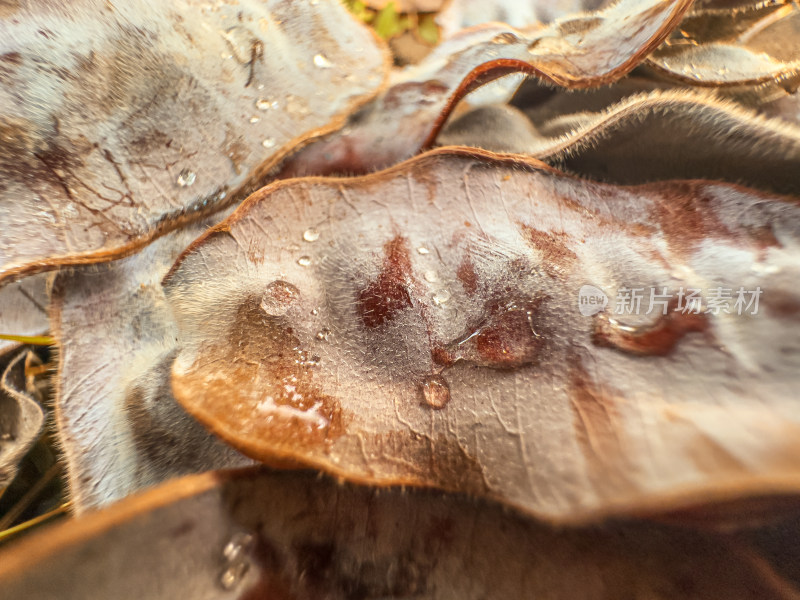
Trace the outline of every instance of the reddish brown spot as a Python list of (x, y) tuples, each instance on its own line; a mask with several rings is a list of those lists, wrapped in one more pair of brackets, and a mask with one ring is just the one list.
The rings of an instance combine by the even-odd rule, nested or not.
[(595, 316), (593, 340), (596, 345), (611, 347), (633, 354), (663, 356), (669, 354), (683, 337), (689, 332), (705, 332), (708, 328), (708, 321), (706, 315), (702, 313), (684, 312), (675, 309), (673, 305), (666, 315), (662, 315), (654, 324), (637, 327), (626, 327), (603, 312)]
[(560, 232), (552, 233), (539, 230), (521, 223), (522, 230), (530, 244), (543, 255), (542, 268), (550, 277), (562, 277), (572, 269), (578, 258), (576, 254), (569, 248), (568, 243), (569, 238), (566, 233)]
[(474, 265), (469, 254), (469, 247), (457, 270), (456, 275), (458, 279), (462, 282), (465, 291), (470, 295), (475, 294), (478, 286), (477, 275), (474, 268)]
[(11, 52), (0, 55), (0, 62), (2, 62), (14, 65), (18, 65), (22, 63), (22, 55), (18, 52)]
[(800, 297), (785, 290), (776, 289), (770, 291), (762, 297), (761, 302), (767, 312), (771, 315), (781, 319), (790, 318), (797, 319), (800, 315)]
[(408, 244), (405, 238), (397, 236), (384, 245), (384, 260), (381, 272), (376, 280), (371, 283), (357, 295), (357, 309), (364, 325), (369, 328), (375, 328), (394, 318), (398, 312), (412, 306), (411, 289), (413, 283), (411, 262)]
[(701, 242), (709, 238), (735, 238), (734, 234), (718, 219), (716, 211), (711, 205), (711, 199), (705, 195), (705, 184), (698, 182), (674, 182), (667, 184), (654, 184), (647, 186), (657, 192), (660, 197), (654, 200), (655, 217), (671, 250), (681, 255), (691, 254)]
[(432, 359), (435, 364), (446, 366), (452, 366), (455, 362), (457, 357), (452, 352), (445, 348), (438, 346), (434, 346), (431, 350)]

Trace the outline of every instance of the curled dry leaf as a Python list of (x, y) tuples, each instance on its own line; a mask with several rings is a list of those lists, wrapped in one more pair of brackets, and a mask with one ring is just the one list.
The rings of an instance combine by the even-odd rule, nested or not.
[(448, 125), (437, 140), (442, 145), (468, 145), (492, 150), (527, 154), (564, 170), (597, 180), (623, 184), (634, 184), (671, 179), (714, 179), (738, 183), (773, 192), (800, 194), (800, 128), (777, 120), (766, 119), (731, 102), (689, 92), (672, 91), (630, 96), (599, 113), (585, 112), (555, 116), (535, 126), (521, 111), (509, 106), (481, 107), (465, 114)]
[[(573, 179), (533, 161), (450, 147), (434, 151), (389, 170), (356, 179), (309, 179), (278, 183), (257, 193), (223, 224), (193, 244), (168, 275), (164, 285), (180, 327), (180, 349), (172, 369), (172, 389), (179, 402), (209, 428), (243, 452), (268, 463), (298, 462), (361, 482), (431, 486), (488, 496), (552, 521), (582, 521), (610, 513), (655, 512), (718, 500), (800, 491), (800, 429), (795, 402), (800, 362), (800, 346), (792, 328), (799, 316), (800, 207), (796, 200), (720, 183), (696, 181), (665, 182), (626, 188)], [(579, 312), (580, 289), (585, 297), (607, 299), (634, 289), (654, 288), (662, 299), (647, 313), (615, 315), (613, 304), (591, 317)], [(702, 290), (699, 301), (676, 305), (678, 290)], [(725, 312), (724, 291), (733, 296)]]
[(713, 87), (752, 86), (773, 84), (794, 91), (800, 83), (800, 8), (793, 2), (767, 2), (752, 10), (743, 10), (721, 13), (717, 10), (697, 11), (685, 19), (660, 48), (645, 60), (645, 65), (663, 77), (693, 86)]
[(53, 528), (0, 555), (0, 583), (6, 597), (69, 600), (188, 597), (197, 600), (232, 598), (253, 600), (401, 598), (485, 600), (514, 598), (547, 600), (627, 598), (658, 598), (662, 600), (708, 600), (727, 597), (743, 600), (776, 600), (796, 597), (797, 591), (748, 546), (741, 550), (722, 536), (642, 523), (622, 523), (600, 528), (556, 531), (504, 511), (495, 505), (427, 491), (374, 490), (336, 483), (310, 474), (245, 470), (204, 474), (179, 480), (98, 513)]
[(182, 0), (175, 2), (82, 0), (57, 7), (48, 1), (9, 4), (0, 21), (0, 229), (5, 236), (0, 245), (0, 280), (68, 264), (104, 261), (134, 251), (161, 233), (245, 196), (283, 152), (311, 136), (332, 130), (355, 108), (377, 92), (387, 58), (371, 34), (336, 1), (296, 2), (244, 0), (233, 4)]
[[(47, 309), (49, 301), (47, 291), (47, 275), (36, 275), (19, 282), (15, 282), (0, 288), (0, 334), (4, 334), (24, 336), (38, 336), (47, 332), (49, 328)], [(0, 340), (0, 356), (20, 345), (17, 341)]]
[(489, 25), (466, 31), (439, 46), (420, 64), (394, 73), (388, 89), (352, 116), (345, 128), (311, 144), (290, 158), (282, 167), (281, 176), (285, 178), (296, 175), (365, 172), (390, 165), (416, 154), (419, 149), (432, 145), (439, 130), (457, 103), (465, 94), (490, 81), (511, 73), (524, 72), (558, 85), (577, 88), (601, 85), (619, 79), (652, 51), (678, 23), (692, 0), (623, 0), (603, 11), (584, 15), (535, 30), (521, 31), (502, 25)]
[(102, 266), (89, 266), (59, 273), (53, 286), (52, 322), (59, 349), (59, 369), (57, 377), (56, 424), (67, 471), (67, 480), (74, 509), (79, 512), (118, 500), (137, 490), (175, 476), (217, 468), (247, 464), (252, 462), (212, 437), (175, 402), (169, 388), (169, 370), (176, 348), (177, 328), (159, 282), (182, 250), (197, 236), (222, 217), (215, 214), (216, 219), (188, 226), (163, 236), (134, 256)]
[(25, 361), (29, 351), (23, 350), (9, 361), (3, 361), (2, 374), (0, 381), (0, 493), (14, 479), (19, 462), (24, 458), (28, 450), (37, 440), (44, 422), (44, 412), (40, 405), (26, 392)]

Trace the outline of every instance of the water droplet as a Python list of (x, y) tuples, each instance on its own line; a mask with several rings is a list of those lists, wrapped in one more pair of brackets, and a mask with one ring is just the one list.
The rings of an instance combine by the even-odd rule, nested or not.
[(441, 409), (446, 406), (450, 399), (450, 389), (446, 380), (440, 375), (427, 375), (422, 384), (423, 397), (426, 404), (430, 407), (436, 409)]
[(299, 257), (297, 261), (297, 264), (301, 266), (306, 267), (311, 265), (312, 261), (311, 257), (305, 255), (300, 257)]
[(262, 146), (268, 149), (271, 148), (275, 147), (276, 143), (274, 139), (271, 138), (267, 138), (262, 141)]
[(318, 230), (314, 228), (308, 228), (303, 234), (303, 239), (307, 242), (314, 242), (319, 238), (320, 234)]
[(316, 54), (313, 59), (314, 64), (319, 68), (330, 68), (334, 65), (322, 54)]
[(249, 120), (250, 123), (253, 124), (258, 123), (260, 120), (260, 118), (256, 116), (252, 116)]
[(224, 590), (230, 590), (239, 585), (249, 569), (249, 562), (238, 562), (225, 569), (220, 577), (220, 584)]
[(329, 329), (325, 328), (320, 331), (316, 334), (316, 338), (319, 340), (324, 341), (328, 341), (330, 334), (331, 333)]
[(187, 187), (192, 185), (196, 180), (196, 173), (188, 169), (183, 169), (180, 173), (177, 178), (177, 184), (181, 187)]
[(223, 555), (228, 562), (238, 562), (245, 558), (246, 555), (252, 546), (254, 540), (252, 535), (248, 533), (241, 532), (234, 534), (223, 550)]
[(476, 329), (442, 349), (433, 357), (436, 363), (446, 366), (450, 366), (457, 361), (462, 360), (480, 366), (504, 369), (518, 368), (533, 363), (536, 359), (543, 340), (534, 328), (534, 315), (538, 304), (534, 302), (510, 303), (493, 308), (489, 317)]
[(430, 253), (429, 249), (423, 246), (421, 246), (417, 248), (417, 252), (421, 255), (426, 255)]
[(274, 100), (260, 99), (256, 101), (256, 107), (260, 110), (265, 111), (271, 109), (278, 109), (278, 102)]
[(311, 314), (315, 316), (319, 314), (319, 310), (318, 308), (314, 308), (313, 310), (312, 308)]
[(266, 289), (262, 298), (261, 307), (268, 315), (275, 317), (285, 315), (289, 310), (300, 298), (300, 292), (294, 285), (282, 280), (276, 280), (267, 285)]
[(436, 272), (431, 270), (425, 272), (423, 276), (426, 281), (430, 283), (434, 283), (434, 282), (438, 281), (438, 276)]
[(435, 293), (432, 298), (435, 305), (439, 306), (449, 301), (451, 297), (451, 293), (446, 289), (442, 289)]

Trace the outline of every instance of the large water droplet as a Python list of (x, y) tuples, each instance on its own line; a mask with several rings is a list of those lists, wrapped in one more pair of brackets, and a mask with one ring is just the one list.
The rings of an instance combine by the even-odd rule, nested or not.
[(436, 272), (431, 270), (425, 271), (425, 272), (423, 276), (426, 282), (433, 283), (437, 281), (438, 281), (438, 276)]
[(316, 335), (317, 340), (326, 341), (329, 339), (330, 333), (331, 333), (329, 329), (326, 328), (319, 331)]
[(300, 257), (299, 257), (297, 261), (297, 264), (301, 266), (306, 267), (311, 265), (312, 261), (311, 257), (305, 255)]
[(295, 303), (300, 299), (300, 291), (292, 284), (282, 280), (277, 280), (272, 282), (267, 286), (261, 301), (261, 307), (268, 315), (278, 317), (286, 314), (292, 306)]
[(262, 146), (268, 149), (275, 147), (276, 143), (274, 139), (272, 138), (267, 138), (262, 141)]
[(330, 68), (334, 65), (321, 53), (315, 55), (313, 59), (314, 64), (319, 68), (326, 68), (324, 69)]
[(177, 178), (177, 184), (181, 187), (187, 187), (192, 185), (196, 180), (196, 173), (188, 169), (183, 169), (179, 174)]
[(426, 404), (430, 407), (436, 409), (441, 409), (446, 406), (450, 399), (450, 389), (446, 380), (440, 375), (435, 374), (426, 376), (422, 384), (423, 397)]
[(319, 239), (320, 234), (318, 230), (314, 228), (308, 228), (303, 234), (303, 239), (307, 242), (314, 242)]
[(429, 249), (423, 246), (421, 246), (417, 248), (417, 252), (421, 255), (425, 255), (429, 254)]
[(460, 359), (480, 366), (503, 369), (512, 369), (533, 363), (543, 340), (534, 327), (533, 321), (537, 302), (518, 303), (513, 302), (493, 308), (491, 315), (478, 327), (473, 332), (450, 344), (434, 356), (437, 363), (449, 366)]
[(451, 297), (451, 293), (446, 289), (441, 289), (434, 294), (432, 299), (435, 305), (439, 306), (444, 304), (448, 302)]

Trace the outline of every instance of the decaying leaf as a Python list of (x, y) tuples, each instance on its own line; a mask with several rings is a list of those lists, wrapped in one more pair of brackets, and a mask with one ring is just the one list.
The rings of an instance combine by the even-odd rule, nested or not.
[(26, 391), (24, 367), (28, 351), (24, 350), (9, 361), (3, 361), (3, 370), (0, 379), (0, 492), (11, 483), (17, 473), (17, 466), (37, 439), (44, 423), (44, 413), (41, 407)]
[(7, 597), (61, 600), (191, 598), (195, 600), (235, 598), (254, 600), (403, 598), (484, 600), (513, 598), (547, 600), (627, 598), (673, 600), (771, 600), (797, 598), (797, 590), (774, 571), (750, 546), (741, 548), (724, 536), (641, 523), (621, 523), (606, 527), (556, 531), (520, 518), (490, 504), (428, 491), (375, 490), (340, 484), (310, 474), (246, 470), (212, 473), (184, 478), (95, 514), (51, 529), (0, 555), (0, 584)]
[(314, 174), (362, 173), (394, 164), (433, 144), (437, 133), (455, 106), (464, 95), (489, 81), (511, 73), (526, 72), (550, 83), (577, 88), (596, 86), (619, 79), (655, 48), (678, 23), (691, 4), (690, 0), (624, 0), (604, 10), (533, 30), (517, 30), (504, 25), (487, 25), (469, 30), (446, 41), (419, 64), (393, 73), (388, 89), (352, 116), (346, 127), (309, 145), (289, 159), (281, 170), (280, 177)]
[[(656, 92), (628, 97), (597, 113), (587, 112), (549, 116), (535, 126), (523, 112), (506, 105), (477, 108), (453, 121), (438, 138), (440, 145), (468, 145), (492, 150), (526, 154), (569, 172), (593, 179), (623, 184), (633, 184), (672, 179), (716, 179), (781, 193), (800, 194), (800, 128), (780, 121), (766, 119), (729, 101), (722, 101), (711, 96), (679, 91)], [(586, 98), (586, 106), (591, 106), (592, 98)], [(536, 117), (541, 109), (534, 106)]]
[[(795, 404), (800, 348), (793, 332), (800, 310), (797, 284), (800, 210), (796, 200), (721, 183), (682, 180), (621, 188), (567, 177), (535, 161), (447, 147), (377, 174), (355, 179), (306, 179), (274, 184), (255, 194), (231, 218), (194, 243), (169, 274), (164, 285), (180, 328), (180, 349), (172, 369), (172, 389), (179, 402), (205, 425), (246, 454), (272, 464), (299, 463), (362, 482), (432, 486), (489, 496), (552, 521), (580, 521), (611, 513), (654, 512), (718, 500), (800, 491), (800, 428)], [(632, 298), (632, 289), (640, 294), (641, 312), (613, 298)], [(584, 317), (581, 297), (594, 298), (596, 314)], [(646, 288), (661, 298), (647, 310)]]
[(688, 85), (714, 87), (749, 86), (776, 83), (785, 88), (796, 89), (800, 82), (800, 8), (793, 2), (768, 2), (755, 5), (752, 10), (726, 11), (711, 10), (707, 12), (699, 10), (685, 19), (660, 48), (645, 60), (645, 64), (662, 76)]
[(166, 235), (132, 257), (100, 266), (89, 266), (59, 273), (53, 287), (52, 324), (59, 347), (59, 369), (57, 379), (56, 419), (73, 507), (79, 512), (118, 500), (137, 490), (175, 476), (217, 468), (249, 464), (249, 460), (213, 438), (175, 403), (169, 388), (169, 370), (176, 348), (177, 328), (159, 282), (181, 251), (197, 236), (222, 217), (218, 214), (211, 220), (188, 226)]
[[(27, 336), (38, 336), (47, 332), (49, 328), (47, 315), (48, 297), (46, 289), (47, 285), (46, 275), (36, 275), (0, 288), (0, 334)], [(20, 345), (17, 341), (0, 340), (0, 356)]]
[(335, 129), (350, 111), (377, 93), (388, 58), (370, 33), (336, 1), (300, 2), (244, 0), (234, 3), (206, 3), (198, 0), (113, 2), (81, 0), (60, 6), (42, 0), (9, 4), (0, 21), (0, 225), (0, 280), (68, 264), (104, 261), (138, 249), (158, 235), (247, 194), (276, 160), (309, 137)]

